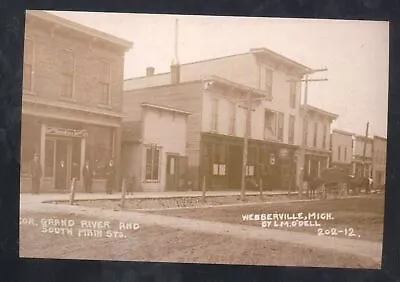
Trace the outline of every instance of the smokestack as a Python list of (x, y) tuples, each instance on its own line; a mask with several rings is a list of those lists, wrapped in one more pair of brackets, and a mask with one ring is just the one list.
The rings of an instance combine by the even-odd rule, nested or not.
[(146, 76), (153, 76), (155, 71), (155, 68), (153, 67), (147, 67), (146, 70)]
[(178, 19), (176, 19), (175, 26), (175, 57), (173, 61), (172, 60), (171, 68), (170, 73), (171, 71), (171, 82), (172, 84), (176, 84), (180, 82), (180, 66), (178, 56)]

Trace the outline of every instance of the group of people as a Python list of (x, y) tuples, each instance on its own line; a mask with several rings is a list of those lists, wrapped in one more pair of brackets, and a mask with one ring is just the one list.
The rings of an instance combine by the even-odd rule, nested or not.
[[(32, 181), (32, 194), (39, 194), (41, 183), (42, 175), (43, 177), (42, 167), (40, 163), (39, 156), (35, 153), (30, 169)], [(67, 190), (66, 184), (67, 176), (67, 168), (64, 160), (61, 160), (58, 165), (56, 169), (55, 182), (55, 188), (58, 190)], [(106, 194), (112, 194), (113, 189), (116, 184), (116, 169), (113, 160), (110, 160), (105, 170), (106, 186)], [(89, 161), (86, 161), (84, 166), (82, 169), (83, 182), (84, 189), (86, 193), (92, 193), (92, 189), (93, 179), (95, 175), (95, 171), (90, 165)], [(71, 179), (75, 186), (80, 177), (80, 168), (78, 163), (74, 162), (72, 166), (71, 175)]]

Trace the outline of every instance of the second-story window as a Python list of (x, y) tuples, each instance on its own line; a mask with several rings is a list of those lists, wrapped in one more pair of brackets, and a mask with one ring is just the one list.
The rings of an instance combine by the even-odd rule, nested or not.
[(212, 98), (211, 117), (211, 131), (217, 131), (218, 129), (218, 99), (214, 98), (213, 100)]
[(283, 141), (284, 129), (284, 114), (282, 113), (277, 113), (278, 117), (278, 123), (277, 128), (278, 126), (277, 138), (279, 141)]
[(61, 93), (61, 97), (66, 98), (72, 98), (73, 94), (74, 82), (74, 55), (72, 51), (70, 50), (63, 50), (62, 53), (62, 70)]
[(110, 85), (111, 73), (110, 66), (109, 62), (103, 61), (101, 61), (100, 76), (100, 83), (101, 95), (100, 100), (101, 104), (105, 105), (109, 105), (110, 103)]
[(345, 147), (344, 150), (344, 161), (347, 161), (347, 147)]
[(261, 69), (260, 86), (261, 90), (264, 90), (268, 95), (272, 95), (273, 76), (273, 71), (271, 68), (264, 66), (262, 66)]
[(28, 39), (26, 39), (24, 44), (24, 48), (23, 69), (23, 89), (25, 90), (32, 91), (33, 85), (33, 65), (34, 49), (34, 45), (32, 40)]
[(338, 161), (341, 161), (341, 146), (338, 146)]
[(327, 125), (324, 125), (323, 128), (323, 134), (322, 147), (323, 149), (327, 149)]
[(230, 109), (229, 126), (229, 133), (230, 135), (234, 135), (235, 134), (236, 120), (236, 104), (233, 102), (231, 102), (230, 105)]
[(294, 144), (295, 128), (295, 116), (291, 115), (289, 117), (289, 126), (288, 143), (290, 144)]
[(317, 147), (317, 143), (318, 131), (318, 124), (317, 121), (314, 125), (314, 132), (313, 143), (313, 147)]
[(303, 121), (304, 126), (303, 131), (303, 142), (304, 146), (307, 146), (308, 144), (308, 121), (305, 117)]
[(290, 108), (295, 109), (296, 107), (296, 82), (292, 81), (290, 83)]

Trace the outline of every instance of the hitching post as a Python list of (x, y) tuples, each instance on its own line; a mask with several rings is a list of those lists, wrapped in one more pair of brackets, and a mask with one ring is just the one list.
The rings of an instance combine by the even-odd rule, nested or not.
[(122, 182), (122, 187), (121, 200), (121, 204), (120, 202), (121, 209), (124, 209), (125, 205), (126, 189), (126, 179), (124, 178)]
[(70, 205), (73, 205), (74, 204), (75, 192), (76, 182), (76, 178), (73, 178), (71, 182), (70, 193)]

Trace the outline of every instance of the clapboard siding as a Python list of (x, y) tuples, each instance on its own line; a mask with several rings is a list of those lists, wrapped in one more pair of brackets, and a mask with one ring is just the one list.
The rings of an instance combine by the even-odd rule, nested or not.
[(123, 107), (124, 115), (124, 120), (129, 121), (133, 121), (140, 120), (141, 116), (141, 103), (149, 103), (162, 106), (171, 107), (189, 112), (192, 114), (188, 117), (187, 128), (187, 152), (190, 170), (189, 174), (193, 180), (195, 185), (197, 185), (197, 174), (199, 163), (200, 142), (202, 114), (202, 83), (198, 81), (196, 82), (184, 83), (172, 85), (167, 85), (160, 87), (155, 87), (129, 91), (124, 91), (124, 103)]

